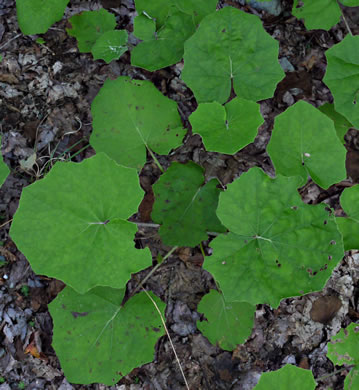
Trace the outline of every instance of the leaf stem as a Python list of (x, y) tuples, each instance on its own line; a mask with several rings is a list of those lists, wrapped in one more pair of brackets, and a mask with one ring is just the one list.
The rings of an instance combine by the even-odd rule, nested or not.
[(162, 173), (164, 173), (164, 169), (163, 168), (156, 157), (155, 156), (151, 149), (147, 146), (147, 145), (146, 143), (146, 147), (149, 152), (155, 163), (158, 167)]

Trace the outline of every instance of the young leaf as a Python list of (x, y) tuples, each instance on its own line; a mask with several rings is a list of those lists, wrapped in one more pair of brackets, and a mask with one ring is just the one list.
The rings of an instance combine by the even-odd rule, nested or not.
[(317, 29), (321, 29), (328, 30), (340, 21), (341, 11), (338, 2), (335, 0), (300, 0), (304, 3), (302, 7), (298, 8), (299, 0), (295, 0), (293, 4), (292, 14), (299, 19), (304, 19), (304, 24), (308, 30)]
[(76, 38), (78, 43), (79, 51), (85, 53), (90, 52), (97, 39), (103, 35), (106, 31), (110, 31), (114, 29), (116, 25), (115, 16), (106, 10), (104, 8), (96, 11), (86, 11), (72, 16), (69, 20), (73, 28), (69, 29), (66, 29), (68, 34)]
[(69, 0), (16, 0), (17, 20), (22, 33), (26, 35), (30, 35), (46, 33), (49, 27), (58, 21), (62, 19), (64, 12)]
[(128, 34), (126, 30), (114, 30), (105, 32), (102, 36), (100, 36), (92, 47), (91, 51), (93, 56), (95, 60), (99, 59), (103, 59), (106, 63), (110, 63), (113, 60), (119, 59), (128, 49), (127, 44)]
[(348, 131), (348, 129), (354, 126), (343, 116), (336, 111), (335, 110), (334, 105), (329, 103), (326, 103), (318, 108), (321, 112), (328, 116), (334, 123), (334, 124), (338, 138), (339, 138), (344, 145), (345, 142), (344, 137)]
[(218, 282), (226, 300), (253, 303), (267, 303), (276, 308), (281, 299), (319, 290), (323, 287), (333, 269), (344, 254), (342, 240), (333, 216), (328, 213), (324, 204), (308, 205), (303, 203), (296, 189), (300, 181), (298, 177), (284, 177), (279, 175), (273, 180), (260, 169), (256, 167), (241, 175), (239, 179), (228, 185), (228, 189), (220, 195), (217, 214), (222, 223), (230, 230), (229, 234), (219, 236), (212, 241), (213, 255), (205, 260), (204, 266)]
[(345, 250), (355, 249), (359, 249), (359, 206), (358, 202), (359, 196), (359, 184), (349, 188), (344, 189), (341, 195), (340, 200), (341, 205), (348, 217), (338, 217), (337, 222), (339, 229), (343, 236), (344, 246)]
[(182, 128), (182, 123), (177, 110), (177, 104), (160, 93), (150, 81), (131, 80), (127, 77), (120, 77), (115, 80), (106, 80), (102, 88), (92, 103), (91, 109), (93, 120), (93, 130), (90, 140), (93, 147), (98, 151), (102, 151), (123, 165), (140, 169), (146, 161), (146, 148), (160, 154), (166, 154), (172, 149), (180, 145), (185, 132)]
[[(164, 333), (163, 326), (159, 315), (150, 299), (142, 292), (134, 296), (122, 307), (121, 304), (125, 291), (102, 287), (98, 287), (82, 295), (67, 286), (48, 307), (54, 323), (53, 336), (53, 346), (60, 361), (61, 366), (68, 381), (73, 383), (86, 384), (99, 382), (109, 386), (113, 385), (123, 376), (128, 374), (134, 368), (140, 366), (153, 360), (155, 343)], [(151, 294), (164, 316), (164, 304), (156, 297)]]
[(188, 39), (195, 31), (195, 25), (192, 19), (192, 16), (181, 12), (177, 12), (172, 14), (167, 18), (164, 26), (155, 34), (151, 36), (151, 38), (140, 43), (135, 47), (133, 49), (131, 53), (131, 65), (143, 68), (152, 71), (166, 67), (176, 63), (180, 61), (183, 55), (183, 47), (184, 41)]
[(351, 36), (349, 33), (342, 41), (326, 51), (325, 53), (328, 63), (326, 72), (323, 81), (330, 89), (334, 97), (334, 102), (335, 110), (345, 117), (357, 128), (359, 128), (359, 36)]
[(220, 190), (217, 188), (218, 182), (215, 178), (205, 184), (203, 174), (203, 169), (199, 166), (192, 162), (185, 164), (173, 163), (154, 185), (153, 189), (155, 196), (155, 202), (153, 207), (152, 216), (153, 221), (162, 225), (159, 230), (160, 235), (164, 244), (171, 246), (185, 246), (194, 247), (202, 241), (208, 239), (206, 231), (223, 232), (225, 230), (219, 221), (215, 213), (218, 201)]
[(346, 150), (337, 137), (333, 122), (325, 115), (308, 103), (303, 101), (299, 101), (284, 112), (276, 117), (272, 136), (267, 148), (267, 152), (272, 160), (277, 173), (287, 176), (301, 176), (304, 183), (309, 175), (319, 186), (326, 189), (331, 185), (345, 179), (346, 175), (345, 163), (346, 157)]
[(211, 290), (209, 294), (205, 295), (200, 302), (198, 306), (198, 312), (204, 314), (205, 320), (201, 321), (197, 321), (197, 327), (212, 344), (218, 344), (222, 349), (231, 351), (239, 344), (241, 344), (250, 336), (254, 322), (254, 314), (256, 307), (246, 302), (229, 302), (225, 300), (222, 294), (215, 290)]
[(284, 75), (278, 61), (278, 43), (266, 33), (259, 18), (232, 7), (226, 7), (205, 17), (194, 35), (185, 42), (183, 81), (191, 88), (198, 102), (207, 102), (216, 101), (224, 104), (230, 96), (232, 82), (237, 96), (250, 100), (256, 101), (271, 97), (277, 84)]
[(316, 387), (316, 383), (314, 379), (313, 375), (311, 371), (300, 368), (293, 365), (287, 364), (279, 370), (268, 372), (262, 374), (258, 383), (254, 388), (256, 390), (289, 390), (287, 389), (296, 390), (314, 390)]
[(335, 365), (349, 364), (354, 366), (346, 377), (344, 384), (344, 390), (354, 390), (359, 388), (359, 331), (358, 324), (352, 323), (346, 329), (342, 329), (337, 335), (333, 337), (328, 345), (328, 356)]
[(213, 151), (228, 154), (233, 154), (255, 140), (258, 129), (258, 127), (263, 121), (260, 112), (259, 104), (236, 97), (224, 106), (216, 102), (208, 103), (201, 103), (195, 112), (191, 114), (189, 118), (193, 132), (201, 135), (204, 146), (209, 151)]
[(119, 165), (102, 153), (80, 163), (57, 163), (45, 178), (30, 185), (23, 190), (19, 206), (11, 226), (11, 236), (30, 263), (34, 272), (62, 280), (81, 294), (98, 285), (120, 288), (124, 287), (131, 274), (151, 264), (151, 256), (149, 250), (135, 250), (133, 239), (138, 227), (126, 220), (136, 211), (143, 196), (136, 171)]
[[(0, 186), (3, 184), (10, 172), (10, 170), (6, 163), (3, 161), (3, 157), (0, 152), (1, 159), (0, 162)], [(0, 148), (1, 146), (1, 139), (2, 137), (0, 135)]]

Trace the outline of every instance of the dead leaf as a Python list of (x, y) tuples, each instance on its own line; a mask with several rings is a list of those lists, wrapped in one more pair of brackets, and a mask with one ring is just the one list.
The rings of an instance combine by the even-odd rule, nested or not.
[(323, 324), (327, 324), (334, 318), (336, 314), (342, 306), (342, 302), (338, 297), (334, 296), (322, 296), (317, 299), (313, 304), (310, 313), (311, 319), (316, 322), (319, 322)]

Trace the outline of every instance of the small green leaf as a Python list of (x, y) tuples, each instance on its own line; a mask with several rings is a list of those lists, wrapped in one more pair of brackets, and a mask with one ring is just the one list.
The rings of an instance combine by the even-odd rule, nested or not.
[[(10, 170), (6, 163), (3, 161), (3, 157), (1, 153), (0, 154), (1, 158), (0, 163), (0, 186), (3, 184), (10, 172)], [(1, 141), (2, 137), (0, 135), (0, 148), (1, 146)]]
[(86, 11), (72, 16), (69, 20), (73, 28), (69, 29), (66, 29), (69, 35), (75, 37), (78, 43), (79, 51), (85, 53), (90, 52), (97, 39), (101, 37), (105, 32), (113, 30), (115, 28), (116, 24), (115, 16), (106, 10), (104, 8), (96, 11)]
[(150, 81), (131, 80), (127, 77), (120, 77), (115, 80), (107, 80), (92, 103), (91, 109), (93, 120), (93, 130), (90, 140), (93, 147), (98, 151), (102, 151), (123, 165), (140, 169), (146, 161), (146, 147), (159, 154), (165, 154), (180, 145), (185, 132), (182, 128), (182, 123), (177, 110), (177, 104), (160, 93)]
[(346, 377), (344, 389), (347, 390), (356, 390), (359, 386), (359, 331), (358, 324), (352, 323), (346, 329), (342, 329), (336, 336), (332, 337), (331, 341), (328, 345), (328, 356), (336, 366), (345, 364), (354, 366)]
[[(159, 315), (150, 299), (142, 292), (134, 296), (122, 307), (121, 304), (125, 291), (102, 287), (98, 287), (82, 295), (67, 287), (49, 305), (49, 310), (54, 323), (53, 336), (53, 345), (67, 379), (70, 383), (87, 384), (99, 382), (109, 386), (113, 385), (123, 376), (128, 374), (134, 368), (152, 361), (154, 357), (154, 346), (157, 341), (164, 333), (163, 326)], [(151, 294), (164, 317), (164, 304), (156, 297)]]
[(103, 154), (99, 154), (80, 163), (56, 163), (46, 177), (30, 185), (23, 190), (19, 206), (11, 226), (11, 236), (30, 263), (35, 273), (60, 279), (82, 294), (98, 285), (123, 288), (133, 273), (151, 264), (151, 256), (148, 248), (141, 250), (135, 249), (133, 240), (138, 227), (126, 220), (136, 211), (144, 193), (140, 188), (138, 176), (135, 170), (120, 166)]
[(260, 108), (258, 104), (241, 98), (235, 98), (224, 106), (216, 102), (210, 103), (200, 103), (196, 111), (189, 117), (193, 132), (201, 135), (206, 150), (211, 151), (228, 154), (233, 154), (253, 141), (257, 134), (258, 126), (264, 121), (260, 114)]
[(204, 240), (208, 238), (206, 231), (221, 232), (225, 231), (215, 214), (220, 190), (217, 188), (218, 182), (215, 178), (205, 184), (203, 174), (203, 169), (192, 161), (186, 164), (173, 163), (154, 185), (153, 189), (155, 196), (155, 202), (153, 207), (152, 216), (153, 221), (162, 225), (159, 232), (164, 244), (171, 246), (183, 246), (194, 247)]
[(336, 111), (335, 112), (334, 104), (326, 103), (318, 108), (321, 112), (328, 116), (334, 123), (338, 138), (342, 141), (343, 145), (345, 142), (344, 137), (348, 131), (348, 129), (354, 126), (343, 116)]
[(36, 43), (44, 45), (42, 44), (45, 44), (45, 40), (42, 38), (40, 37), (36, 39)]
[(128, 34), (126, 30), (115, 30), (111, 31), (108, 31), (99, 37), (95, 43), (92, 47), (91, 51), (93, 56), (95, 60), (99, 59), (103, 59), (106, 63), (110, 63), (113, 60), (119, 59), (128, 49), (127, 44)]
[(299, 0), (295, 0), (294, 2), (292, 11), (293, 15), (299, 19), (304, 19), (304, 24), (308, 30), (317, 29), (321, 29), (328, 30), (340, 21), (341, 11), (339, 5), (336, 0), (301, 0), (303, 3), (303, 7), (297, 8)]
[(16, 0), (17, 17), (19, 26), (23, 34), (30, 35), (46, 33), (49, 27), (58, 21), (62, 19), (64, 12), (69, 0)]
[(2, 54), (1, 56), (0, 54), (0, 62), (2, 62), (3, 58)]
[(172, 1), (166, 0), (158, 0), (154, 1), (142, 0), (135, 0), (135, 5), (138, 16), (145, 12), (148, 16), (156, 21), (156, 25), (158, 29), (164, 24), (166, 20), (170, 13), (171, 9), (173, 9), (173, 5)]
[(293, 365), (288, 364), (276, 371), (268, 372), (262, 374), (258, 383), (254, 388), (256, 390), (289, 390), (287, 389), (296, 390), (314, 390), (316, 387), (316, 383), (314, 379), (313, 375), (311, 371), (300, 368)]
[(342, 41), (326, 51), (325, 53), (328, 63), (326, 72), (323, 81), (329, 88), (334, 97), (334, 102), (335, 110), (345, 117), (357, 128), (359, 128), (359, 36), (351, 36), (349, 33)]
[(189, 0), (174, 0), (177, 7), (181, 12), (191, 15), (195, 24), (198, 25), (205, 16), (211, 13), (216, 11), (216, 7), (218, 2), (217, 0), (195, 0), (197, 1)]
[(284, 74), (278, 62), (278, 43), (266, 33), (259, 18), (232, 7), (226, 7), (203, 18), (195, 34), (185, 42), (184, 61), (184, 68), (182, 74), (183, 81), (192, 89), (198, 103), (216, 101), (224, 104), (230, 96), (232, 81), (234, 90), (238, 97), (256, 101), (272, 97), (277, 83), (283, 78)]
[(339, 229), (343, 236), (344, 246), (345, 250), (355, 249), (359, 249), (359, 185), (354, 186), (349, 188), (344, 189), (341, 195), (340, 199), (340, 203), (343, 209), (348, 216), (349, 217), (338, 217), (337, 222)]
[(359, 0), (340, 0), (340, 3), (344, 5), (344, 6), (348, 6), (355, 7), (359, 6)]
[(239, 344), (241, 344), (250, 336), (254, 322), (254, 314), (256, 307), (246, 302), (230, 302), (226, 301), (222, 294), (215, 290), (211, 290), (210, 293), (205, 295), (200, 302), (198, 306), (198, 312), (204, 314), (205, 320), (201, 321), (197, 321), (197, 327), (212, 344), (217, 344), (223, 349), (231, 351)]
[(341, 234), (338, 232), (334, 217), (329, 214), (324, 204), (308, 205), (303, 203), (297, 191), (300, 178), (278, 176), (273, 180), (260, 169), (255, 167), (230, 184), (225, 192), (220, 194), (217, 214), (223, 225), (229, 229), (230, 233), (220, 235), (212, 241), (213, 255), (205, 259), (204, 268), (210, 272), (218, 282), (225, 297), (228, 301), (248, 302), (253, 304), (267, 303), (276, 308), (281, 299), (319, 290), (324, 286), (332, 271), (344, 254)]
[(345, 179), (346, 175), (345, 161), (346, 159), (346, 150), (337, 137), (333, 122), (324, 114), (307, 102), (299, 101), (284, 112), (276, 117), (272, 136), (267, 148), (268, 153), (273, 162), (276, 172), (285, 176), (301, 176), (305, 182), (308, 176), (321, 187), (326, 189), (331, 185)]
[(142, 40), (150, 40), (154, 38), (155, 36), (156, 28), (156, 24), (154, 19), (152, 19), (146, 15), (145, 14), (141, 14), (141, 15), (136, 16), (134, 20), (134, 28), (133, 35)]

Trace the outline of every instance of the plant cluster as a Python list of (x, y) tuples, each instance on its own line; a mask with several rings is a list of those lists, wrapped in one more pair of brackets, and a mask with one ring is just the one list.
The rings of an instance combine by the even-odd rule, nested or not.
[[(359, 185), (346, 189), (341, 196), (342, 206), (349, 217), (337, 219), (325, 204), (305, 205), (296, 190), (310, 178), (324, 189), (346, 178), (344, 136), (349, 127), (359, 128), (358, 82), (359, 78), (359, 37), (348, 35), (342, 41), (326, 51), (328, 65), (324, 80), (334, 96), (334, 104), (316, 108), (301, 100), (276, 117), (272, 136), (267, 148), (277, 175), (272, 179), (259, 168), (251, 168), (223, 190), (216, 179), (205, 182), (203, 168), (193, 162), (172, 164), (153, 186), (155, 200), (151, 216), (153, 221), (160, 225), (159, 234), (164, 244), (172, 247), (201, 245), (210, 232), (217, 237), (209, 243), (214, 253), (205, 259), (204, 268), (212, 274), (219, 287), (203, 297), (197, 309), (208, 321), (198, 322), (198, 329), (212, 342), (229, 351), (245, 341), (251, 332), (256, 304), (266, 303), (276, 308), (282, 299), (321, 290), (347, 249), (359, 248), (358, 199)], [(86, 384), (96, 382), (112, 385), (135, 367), (152, 361), (155, 343), (165, 330), (158, 312), (164, 314), (165, 304), (152, 294), (142, 291), (124, 302), (126, 285), (132, 274), (152, 265), (150, 249), (134, 249), (133, 240), (138, 227), (127, 219), (137, 211), (143, 195), (138, 176), (148, 155), (159, 165), (156, 155), (163, 155), (180, 146), (188, 129), (183, 127), (175, 102), (162, 95), (151, 82), (135, 80), (122, 76), (114, 80), (107, 80), (92, 103), (93, 131), (90, 142), (98, 154), (80, 163), (57, 163), (45, 177), (24, 189), (10, 232), (12, 239), (27, 258), (35, 272), (62, 280), (67, 286), (49, 306), (54, 325), (53, 345), (69, 382)], [(253, 141), (262, 122), (258, 101), (271, 97), (284, 74), (278, 62), (278, 43), (266, 33), (259, 18), (230, 6), (216, 11), (217, 1), (159, 0), (153, 1), (137, 0), (133, 35), (141, 41), (131, 49), (131, 64), (152, 71), (185, 60), (181, 78), (193, 92), (199, 106), (189, 119), (193, 132), (201, 135), (206, 150), (232, 155)], [(77, 38), (80, 52), (92, 52), (94, 58), (109, 62), (120, 57), (127, 48), (127, 32), (115, 29), (115, 17), (106, 10), (84, 12), (71, 18), (68, 34)], [(53, 23), (61, 18), (68, 1), (17, 0), (18, 22), (24, 34), (43, 34)], [(320, 0), (314, 2), (303, 0), (300, 8), (294, 3), (293, 14), (304, 19), (307, 28), (329, 28), (339, 20), (340, 8), (336, 1)], [(358, 387), (358, 335), (353, 324), (329, 350), (329, 356), (341, 364), (348, 353), (354, 366), (346, 381), (346, 389)], [(301, 377), (300, 388), (315, 388), (315, 382), (310, 372), (288, 365), (281, 370), (262, 375), (257, 389), (293, 388), (292, 377)], [(359, 5), (359, 1), (343, 0), (341, 4), (349, 6)], [(4, 179), (8, 172), (1, 164), (1, 174)], [(236, 96), (229, 101), (232, 88)]]

